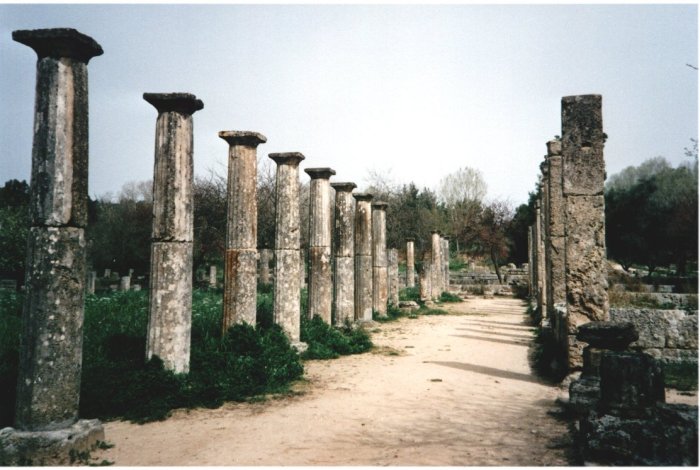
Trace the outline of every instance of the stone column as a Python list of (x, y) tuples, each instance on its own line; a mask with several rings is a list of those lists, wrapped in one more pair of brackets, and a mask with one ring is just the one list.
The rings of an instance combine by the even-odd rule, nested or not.
[(273, 297), (273, 318), (275, 323), (281, 326), (289, 338), (292, 345), (299, 351), (305, 350), (304, 343), (300, 343), (300, 231), (299, 164), (305, 157), (300, 153), (293, 152), (289, 153), (273, 153), (268, 156), (277, 163), (275, 201), (276, 222), (275, 227), (275, 257)]
[(120, 278), (119, 291), (128, 291), (130, 290), (131, 278), (130, 276), (123, 276)]
[[(78, 421), (82, 352), (85, 285), (87, 276), (85, 228), (87, 224), (88, 150), (88, 112), (87, 65), (90, 59), (103, 53), (102, 47), (91, 38), (73, 29), (14, 30), (12, 39), (32, 48), (38, 55), (35, 100), (30, 204), (25, 295), (20, 343), (15, 425), (19, 432), (6, 434), (0, 439), (0, 465), (54, 465), (67, 464), (70, 442), (60, 443), (62, 456), (47, 456), (30, 441), (42, 431), (69, 430), (61, 439), (88, 439), (75, 436), (76, 428), (84, 425), (89, 435), (89, 446), (97, 439), (105, 439), (102, 427), (98, 421)], [(46, 439), (55, 445), (56, 436), (46, 434)], [(12, 438), (27, 443), (12, 447)]]
[(388, 290), (388, 269), (386, 243), (386, 213), (387, 203), (378, 201), (372, 204), (372, 250), (373, 272), (373, 309), (381, 316), (387, 316)]
[(449, 291), (449, 237), (442, 237), (441, 251), (443, 262), (443, 291)]
[(327, 323), (331, 324), (333, 288), (331, 265), (331, 206), (329, 178), (336, 173), (330, 168), (308, 168), (304, 170), (310, 177), (309, 210), (309, 255), (310, 259), (309, 268), (308, 309), (306, 313), (309, 320), (316, 314)]
[(431, 298), (435, 299), (439, 299), (442, 292), (442, 275), (441, 256), (440, 231), (431, 231), (431, 261), (430, 265), (431, 267)]
[(216, 265), (211, 264), (209, 268), (209, 285), (212, 289), (217, 287), (217, 269)]
[(535, 256), (533, 248), (534, 238), (533, 231), (534, 233), (534, 226), (530, 225), (527, 232), (528, 240), (528, 297), (531, 299), (535, 297), (536, 289), (535, 287), (536, 283), (534, 268), (535, 264), (534, 258)]
[(91, 271), (88, 273), (87, 286), (87, 293), (92, 294), (96, 293), (95, 292), (96, 277), (97, 273), (95, 271)]
[(432, 262), (432, 252), (427, 250), (423, 252), (422, 262), (422, 267), (419, 274), (420, 299), (424, 302), (432, 299), (432, 279), (433, 275)]
[(307, 250), (304, 248), (300, 248), (299, 253), (299, 262), (300, 290), (307, 287), (306, 281), (307, 271)]
[(398, 256), (398, 250), (394, 248), (387, 250), (388, 274), (388, 301), (389, 305), (393, 305), (394, 307), (398, 307), (399, 301), (399, 279)]
[(259, 280), (260, 284), (265, 285), (271, 284), (270, 263), (273, 258), (273, 250), (265, 248), (259, 250)]
[(546, 305), (544, 291), (545, 293), (544, 276), (544, 245), (542, 242), (542, 211), (540, 197), (537, 198), (535, 205), (536, 214), (534, 228), (534, 241), (536, 257), (536, 261), (537, 295), (537, 305), (540, 319), (544, 318), (545, 314), (544, 310)]
[(193, 113), (203, 108), (203, 103), (192, 94), (184, 93), (144, 93), (143, 98), (158, 110), (156, 126), (154, 178), (153, 183), (153, 223), (151, 253), (151, 272), (149, 322), (146, 350), (147, 358), (157, 355), (163, 360), (164, 367), (177, 373), (189, 372), (191, 325), (193, 234)]
[(373, 292), (372, 229), (372, 210), (371, 206), (372, 194), (356, 193), (352, 195), (356, 201), (354, 232), (355, 270), (355, 320), (361, 322), (372, 322)]
[(224, 334), (233, 324), (245, 323), (254, 326), (256, 322), (257, 282), (257, 146), (267, 141), (266, 137), (256, 132), (242, 131), (222, 131), (217, 134), (229, 144), (228, 161), (226, 249), (225, 256), (223, 309), (222, 330)]
[(414, 238), (406, 238), (406, 284), (407, 288), (415, 287), (415, 259), (414, 242)]
[(569, 367), (581, 367), (581, 346), (575, 338), (578, 327), (590, 321), (609, 321), (605, 244), (604, 191), (605, 167), (603, 151), (606, 138), (602, 126), (602, 98), (599, 94), (562, 97), (562, 129), (561, 150), (563, 162), (563, 191), (566, 217), (565, 228), (565, 275), (569, 345)]
[(548, 192), (547, 190), (548, 206), (546, 225), (547, 229), (547, 243), (545, 249), (547, 285), (548, 289), (547, 296), (548, 303), (547, 309), (551, 319), (554, 335), (558, 342), (562, 343), (568, 334), (568, 328), (565, 321), (556, 314), (557, 311), (565, 311), (566, 303), (565, 268), (565, 237), (564, 226), (566, 218), (563, 194), (561, 142), (557, 140), (552, 140), (547, 143)]
[(355, 201), (351, 192), (356, 187), (355, 183), (348, 182), (330, 184), (335, 190), (335, 238), (334, 263), (335, 267), (334, 300), (334, 325), (341, 326), (347, 321), (353, 321), (355, 316), (354, 295), (355, 290), (354, 267), (354, 232), (353, 228), (355, 216)]
[(104, 270), (104, 278), (110, 278), (111, 276), (111, 269), (108, 268)]

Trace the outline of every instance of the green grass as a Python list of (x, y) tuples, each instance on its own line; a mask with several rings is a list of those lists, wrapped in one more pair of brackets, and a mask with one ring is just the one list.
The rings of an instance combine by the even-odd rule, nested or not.
[(407, 287), (409, 288), (400, 289), (399, 294), (399, 301), (411, 301), (420, 302), (420, 291), (419, 287)]
[[(163, 369), (162, 362), (157, 356), (145, 363), (145, 348), (148, 317), (148, 292), (119, 292), (99, 296), (87, 295), (85, 306), (83, 361), (80, 408), (80, 417), (108, 419), (119, 417), (141, 422), (163, 419), (176, 407), (218, 407), (225, 401), (241, 401), (257, 395), (287, 391), (290, 382), (303, 375), (302, 363), (280, 328), (274, 325), (260, 325), (256, 328), (246, 325), (235, 325), (225, 335), (221, 335), (221, 294), (212, 291), (198, 290), (193, 295), (191, 358), (190, 373), (177, 375)], [(21, 298), (10, 299), (4, 294), (0, 301), (3, 306), (0, 316), (0, 378), (0, 427), (12, 425), (14, 408), (19, 338), (17, 322)], [(271, 302), (262, 295), (258, 300), (259, 308), (271, 310)]]
[(451, 303), (455, 303), (462, 302), (462, 299), (456, 295), (446, 291), (441, 293), (440, 298), (440, 302)]
[(307, 343), (308, 349), (301, 355), (305, 359), (332, 359), (344, 355), (364, 353), (372, 348), (372, 342), (367, 332), (362, 327), (354, 327), (348, 323), (343, 328), (337, 328), (327, 324), (316, 314), (311, 321), (302, 316), (301, 325), (301, 341)]

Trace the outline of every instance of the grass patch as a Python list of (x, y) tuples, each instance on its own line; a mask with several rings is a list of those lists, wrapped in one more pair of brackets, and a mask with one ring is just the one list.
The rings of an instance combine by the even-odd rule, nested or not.
[(445, 291), (441, 293), (440, 298), (440, 302), (451, 303), (455, 303), (462, 302), (462, 299), (456, 295), (446, 291)]
[(310, 321), (303, 316), (301, 322), (301, 341), (308, 344), (308, 349), (301, 355), (305, 359), (332, 359), (344, 355), (364, 353), (372, 348), (372, 342), (366, 331), (361, 327), (354, 327), (348, 323), (340, 329), (327, 324), (316, 314)]
[(685, 361), (683, 362), (663, 363), (665, 383), (666, 387), (673, 388), (680, 391), (698, 391), (698, 367), (697, 363)]
[(452, 271), (459, 271), (465, 269), (467, 265), (467, 263), (462, 260), (454, 258), (453, 258), (449, 260), (449, 270)]
[(420, 292), (419, 287), (407, 287), (399, 291), (399, 301), (411, 301), (420, 302)]
[[(86, 296), (80, 412), (81, 418), (123, 418), (138, 422), (165, 419), (174, 408), (218, 407), (225, 401), (243, 401), (249, 397), (288, 390), (289, 383), (303, 374), (303, 367), (297, 354), (291, 347), (284, 332), (277, 325), (235, 325), (223, 336), (221, 330), (222, 295), (212, 291), (196, 290), (193, 295), (190, 373), (177, 375), (164, 369), (158, 356), (145, 363), (145, 349), (148, 318), (148, 293), (144, 291), (117, 292), (100, 296), (90, 295)], [(11, 333), (15, 309), (3, 309), (0, 318), (0, 327), (4, 333), (0, 346), (3, 350), (0, 360), (0, 397), (0, 427), (12, 425), (14, 408), (19, 335)], [(258, 299), (259, 308), (271, 310), (271, 302), (263, 296)]]

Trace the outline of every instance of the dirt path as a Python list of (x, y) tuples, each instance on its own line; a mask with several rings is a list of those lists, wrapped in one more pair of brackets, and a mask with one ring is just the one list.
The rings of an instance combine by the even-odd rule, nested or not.
[(301, 384), (303, 395), (260, 403), (230, 404), (215, 410), (177, 411), (168, 421), (139, 425), (122, 422), (106, 423), (106, 437), (115, 447), (95, 455), (99, 460), (108, 459), (118, 465), (174, 466), (185, 465), (296, 465), (507, 465), (567, 465), (563, 450), (552, 444), (567, 433), (566, 425), (548, 415), (558, 390), (532, 376), (526, 355), (533, 338), (532, 328), (525, 325), (525, 305), (516, 299), (489, 299), (475, 299), (449, 306), (454, 315), (422, 317), (379, 325), (374, 331), (375, 352), (328, 361), (308, 361), (305, 365), (307, 382)]

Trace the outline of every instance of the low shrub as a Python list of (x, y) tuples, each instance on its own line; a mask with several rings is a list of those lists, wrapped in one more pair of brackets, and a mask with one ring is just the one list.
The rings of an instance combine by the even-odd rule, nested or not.
[(462, 299), (458, 296), (446, 291), (445, 291), (441, 293), (439, 300), (440, 302), (451, 303), (455, 303), (462, 302)]
[(308, 349), (301, 355), (305, 359), (332, 359), (343, 355), (358, 354), (368, 351), (372, 346), (371, 339), (365, 330), (360, 327), (354, 328), (348, 323), (342, 328), (333, 327), (322, 320), (319, 316), (315, 315), (310, 321), (303, 316), (301, 322), (301, 341), (307, 343)]
[(669, 362), (663, 364), (664, 372), (664, 378), (666, 387), (673, 388), (677, 390), (684, 391), (698, 390), (698, 364), (694, 362), (687, 361), (683, 362)]
[(420, 291), (419, 287), (408, 287), (403, 289), (400, 289), (399, 294), (399, 301), (411, 301), (420, 302)]

